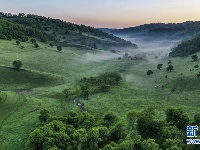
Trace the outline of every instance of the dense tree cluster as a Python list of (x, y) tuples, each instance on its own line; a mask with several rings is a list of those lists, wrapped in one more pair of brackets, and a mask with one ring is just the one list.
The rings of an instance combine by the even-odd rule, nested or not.
[(117, 73), (108, 73), (101, 75), (98, 77), (93, 77), (87, 78), (85, 77), (80, 80), (75, 87), (71, 89), (67, 89), (63, 91), (65, 98), (69, 99), (73, 99), (79, 97), (85, 98), (88, 99), (89, 95), (95, 94), (96, 93), (105, 92), (109, 91), (110, 87), (114, 85), (118, 85), (120, 81), (121, 80), (122, 80), (121, 76)]
[(36, 29), (29, 27), (25, 27), (25, 26), (10, 22), (11, 21), (5, 21), (7, 20), (0, 19), (0, 39), (11, 40), (11, 39), (15, 39), (25, 42), (27, 42), (29, 37), (35, 37), (41, 40), (42, 40), (47, 37), (48, 37), (47, 34), (37, 29)]
[(189, 122), (189, 118), (181, 109), (177, 108), (170, 108), (165, 111), (166, 116), (166, 120), (161, 121), (155, 120), (155, 112), (153, 108), (149, 108), (140, 112), (138, 112), (135, 110), (130, 111), (127, 115), (127, 122), (120, 120), (117, 116), (112, 113), (106, 113), (102, 119), (97, 121), (95, 117), (87, 112), (76, 112), (72, 111), (68, 112), (65, 116), (59, 117), (51, 116), (47, 110), (42, 110), (40, 113), (39, 119), (41, 123), (39, 127), (38, 127), (32, 132), (30, 134), (26, 144), (26, 148), (32, 150), (58, 149), (77, 150), (100, 150), (98, 149), (107, 150), (156, 150), (165, 149), (169, 150), (194, 149), (199, 149), (198, 145), (189, 145), (185, 144), (186, 137), (185, 133), (186, 131), (186, 127), (189, 123), (198, 125), (200, 123), (199, 114), (194, 115), (194, 122)]
[[(12, 22), (16, 24), (20, 24), (23, 25), (22, 28), (28, 27), (30, 28), (26, 28), (32, 31), (23, 32), (26, 36), (30, 36), (39, 38), (42, 42), (46, 42), (48, 40), (56, 42), (59, 40), (59, 37), (56, 37), (56, 31), (57, 33), (59, 28), (62, 28), (62, 34), (64, 29), (66, 30), (65, 34), (67, 35), (71, 32), (77, 32), (81, 34), (84, 33), (90, 34), (99, 37), (103, 38), (101, 39), (107, 38), (124, 45), (134, 47), (132, 48), (137, 48), (137, 45), (133, 44), (130, 42), (115, 36), (113, 34), (109, 34), (98, 29), (96, 29), (92, 27), (83, 25), (79, 25), (72, 23), (67, 22), (59, 19), (53, 19), (49, 17), (47, 19), (47, 17), (30, 14), (18, 13), (20, 14), (16, 15), (10, 13), (6, 13), (0, 12), (0, 18), (2, 18)], [(49, 31), (51, 31), (54, 30), (54, 34), (49, 34)], [(18, 39), (19, 38), (13, 37), (14, 39)], [(8, 37), (6, 36), (6, 38), (10, 38)], [(29, 39), (25, 40), (26, 41)]]
[(173, 49), (172, 47), (172, 52), (169, 53), (169, 56), (174, 57), (178, 56), (180, 57), (184, 57), (195, 53), (199, 51), (200, 51), (200, 35), (198, 35), (198, 36), (190, 40), (184, 41), (183, 41), (175, 47)]

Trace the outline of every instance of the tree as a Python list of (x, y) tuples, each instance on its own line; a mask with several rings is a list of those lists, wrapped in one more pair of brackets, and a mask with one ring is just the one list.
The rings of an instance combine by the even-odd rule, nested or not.
[(147, 75), (151, 76), (149, 75), (153, 74), (153, 71), (152, 70), (148, 70), (147, 73)]
[(81, 45), (82, 45), (86, 46), (87, 44), (85, 39), (82, 39), (81, 41)]
[(26, 142), (27, 149), (34, 150), (41, 150), (48, 149), (52, 148), (56, 146), (59, 149), (69, 149), (72, 145), (70, 138), (66, 132), (67, 126), (63, 123), (61, 121), (57, 121), (55, 120), (43, 126), (38, 128), (37, 129), (30, 133), (27, 143)]
[(109, 91), (110, 86), (105, 84), (102, 84), (99, 89), (101, 92), (105, 92)]
[(40, 46), (36, 43), (34, 43), (34, 47), (37, 48)]
[(95, 43), (94, 42), (92, 47), (95, 49), (97, 49), (97, 44)]
[(116, 74), (115, 77), (115, 81), (118, 86), (120, 80), (122, 80), (122, 77), (118, 74)]
[(183, 135), (181, 131), (175, 126), (165, 126), (163, 127), (162, 127), (159, 134), (160, 136), (160, 138), (163, 142), (167, 139), (173, 139), (177, 140), (178, 139), (182, 139), (183, 137)]
[(121, 139), (124, 139), (126, 134), (126, 132), (125, 125), (121, 122), (117, 122), (119, 123), (115, 124), (114, 128), (113, 126), (110, 132), (111, 136), (111, 138), (113, 141), (117, 141)]
[(57, 46), (57, 49), (60, 53), (62, 51), (62, 47), (61, 46)]
[(17, 40), (16, 43), (18, 45), (20, 45), (20, 41)]
[(170, 60), (169, 59), (168, 64), (171, 64), (173, 62)]
[(12, 63), (15, 70), (20, 70), (21, 66), (23, 65), (21, 61), (19, 60), (14, 60), (16, 61), (12, 61), (14, 62)]
[(199, 65), (195, 65), (194, 68), (199, 68)]
[(49, 46), (53, 47), (54, 46), (53, 43), (50, 43)]
[(196, 55), (192, 55), (191, 57), (193, 61), (197, 61), (198, 60), (198, 56)]
[(181, 146), (183, 145), (184, 147), (184, 143), (183, 143), (181, 138), (179, 139), (166, 139), (163, 143), (163, 145), (164, 149), (169, 150), (182, 150)]
[(108, 128), (117, 121), (117, 116), (112, 113), (107, 113), (104, 117), (104, 123)]
[(170, 64), (166, 69), (166, 70), (171, 72), (173, 70), (173, 66)]
[(88, 89), (83, 91), (83, 95), (86, 99), (87, 101), (89, 99), (89, 95), (90, 93)]
[(139, 133), (142, 137), (146, 138), (151, 137), (149, 138), (154, 138), (158, 136), (160, 128), (162, 127), (162, 124), (159, 122), (154, 120), (155, 113), (153, 109), (151, 108), (149, 108), (145, 110), (138, 115), (137, 124), (137, 129)]
[(137, 118), (138, 112), (134, 110), (130, 111), (129, 111), (127, 115), (128, 128), (129, 130), (133, 130), (134, 128), (135, 123)]
[(157, 69), (161, 70), (160, 69), (162, 68), (163, 64), (158, 64), (157, 67)]
[(30, 40), (32, 44), (36, 43), (36, 39), (33, 38)]
[(141, 145), (142, 145), (142, 150), (159, 150), (159, 146), (155, 141), (154, 139), (146, 139), (148, 140), (144, 140)]
[(183, 110), (182, 110), (178, 108), (170, 108), (165, 111), (166, 117), (166, 121), (172, 125), (174, 125), (178, 128), (181, 129), (185, 128), (188, 124), (189, 123), (189, 119), (188, 116), (183, 113)]
[(44, 109), (40, 111), (40, 115), (39, 118), (40, 122), (45, 123), (46, 123), (49, 118), (49, 111), (45, 109)]
[(131, 140), (125, 140), (121, 143), (120, 143), (117, 149), (118, 150), (134, 150), (134, 142)]

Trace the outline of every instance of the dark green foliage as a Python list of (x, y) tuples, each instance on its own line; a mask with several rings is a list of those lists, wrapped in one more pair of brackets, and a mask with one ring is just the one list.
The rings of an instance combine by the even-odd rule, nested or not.
[[(42, 124), (38, 127), (32, 132), (30, 134), (26, 144), (26, 148), (31, 150), (56, 149), (73, 149), (77, 150), (81, 149), (96, 150), (102, 149), (103, 150), (147, 150), (154, 150), (165, 149), (170, 150), (193, 149), (199, 149), (199, 146), (195, 145), (186, 145), (183, 140), (185, 137), (186, 127), (189, 123), (187, 120), (185, 123), (185, 118), (187, 118), (180, 109), (167, 109), (166, 113), (167, 117), (166, 119), (168, 123), (163, 122), (159, 122), (154, 119), (155, 113), (153, 109), (149, 108), (136, 115), (139, 113), (135, 111), (130, 111), (128, 114), (129, 119), (135, 121), (135, 116), (138, 116), (137, 123), (137, 129), (131, 130), (126, 130), (125, 124), (121, 122), (116, 122), (116, 116), (111, 113), (106, 114), (104, 118), (104, 124), (98, 123), (92, 115), (87, 112), (82, 112), (80, 113), (72, 111), (67, 113), (65, 116), (59, 118), (50, 116), (47, 110), (43, 110), (40, 112), (40, 116), (45, 116), (41, 118)], [(195, 123), (199, 122), (200, 115), (196, 114), (194, 118)], [(181, 123), (181, 128), (175, 126)], [(105, 127), (104, 125), (108, 126), (109, 123), (110, 128)]]
[(166, 70), (171, 72), (173, 69), (173, 65), (170, 64), (166, 69)]
[(134, 110), (130, 111), (129, 111), (127, 115), (128, 128), (129, 130), (133, 130), (135, 127), (136, 120), (138, 115), (138, 112)]
[(153, 74), (153, 71), (152, 70), (148, 70), (147, 72), (147, 76), (148, 74), (149, 76)]
[(187, 115), (184, 114), (183, 110), (176, 108), (170, 108), (165, 111), (167, 112), (165, 112), (167, 117), (166, 120), (169, 124), (174, 125), (178, 128), (180, 129), (184, 129), (188, 124), (189, 123), (189, 119)]
[(140, 134), (144, 138), (156, 138), (154, 137), (158, 136), (161, 126), (162, 126), (160, 122), (154, 120), (155, 113), (153, 109), (149, 108), (145, 110), (140, 114), (139, 115), (137, 121), (137, 129)]
[(112, 145), (108, 144), (106, 145), (101, 149), (104, 150), (114, 150), (114, 147)]
[(93, 43), (92, 48), (97, 49), (97, 44), (95, 43)]
[(168, 62), (169, 66), (172, 62), (170, 59)]
[(117, 116), (112, 113), (107, 113), (104, 117), (104, 125), (109, 128), (110, 126), (114, 124), (117, 120)]
[(134, 145), (135, 143), (131, 140), (124, 140), (122, 143), (121, 142), (117, 148), (117, 150), (134, 150)]
[(182, 139), (184, 137), (183, 133), (175, 126), (165, 126), (163, 127), (162, 127), (159, 134), (160, 134), (160, 140), (164, 142), (166, 139), (175, 139), (173, 140)]
[(157, 69), (161, 70), (160, 69), (162, 68), (163, 64), (158, 64), (157, 67)]
[(87, 44), (85, 39), (82, 39), (81, 41), (81, 45), (82, 45), (86, 46)]
[[(53, 41), (58, 44), (59, 38), (60, 37), (54, 35), (49, 31), (55, 31), (60, 35), (67, 35), (75, 33), (79, 33), (79, 35), (83, 37), (83, 33), (99, 37), (107, 38), (113, 41), (113, 44), (115, 44), (118, 46), (125, 46), (133, 48), (137, 48), (137, 44), (133, 44), (129, 41), (126, 41), (123, 39), (94, 28), (89, 26), (82, 25), (78, 25), (73, 23), (71, 23), (58, 19), (53, 19), (49, 17), (47, 18), (43, 16), (39, 16), (31, 14), (24, 15), (23, 17), (16, 15), (10, 14), (9, 16), (2, 13), (1, 18), (6, 20), (10, 22), (15, 25), (19, 26), (23, 28), (22, 32), (16, 32), (21, 36), (17, 38), (11, 34), (7, 34), (7, 31), (5, 30), (2, 35), (0, 33), (0, 38), (3, 39), (10, 39), (14, 38), (15, 39), (19, 39), (19, 38), (23, 41), (27, 41), (28, 36), (36, 38), (41, 40), (42, 42)], [(92, 45), (90, 47), (97, 48), (96, 44)], [(8, 31), (13, 30), (12, 26)], [(63, 30), (65, 31), (63, 34)], [(98, 40), (96, 41), (100, 41), (102, 40)], [(23, 32), (22, 37), (21, 35)], [(6, 25), (5, 28), (7, 27)], [(15, 27), (14, 30), (16, 29)], [(97, 42), (92, 42), (95, 43)]]
[(53, 43), (50, 43), (49, 46), (53, 47), (54, 46)]
[(197, 61), (198, 60), (198, 56), (196, 55), (192, 55), (191, 57), (193, 61)]
[(36, 43), (34, 43), (34, 47), (37, 48), (39, 48), (39, 45)]
[(49, 110), (48, 112), (45, 108), (44, 110), (41, 110), (40, 113), (39, 119), (41, 123), (46, 123), (49, 118)]
[(79, 123), (80, 120), (78, 119), (80, 119), (77, 113), (73, 111), (70, 111), (70, 113), (69, 111), (65, 117), (68, 119), (64, 121), (66, 122), (64, 123), (71, 125), (76, 128), (78, 127)]
[(73, 146), (73, 141), (71, 141), (69, 136), (67, 135), (66, 131), (66, 127), (62, 122), (54, 120), (48, 124), (44, 125), (44, 126), (39, 128), (35, 130), (30, 134), (26, 146), (27, 144), (27, 148), (31, 150), (41, 150), (48, 149), (52, 148), (56, 146), (59, 149), (66, 149), (71, 146)]
[(110, 132), (111, 136), (111, 138), (113, 141), (117, 141), (121, 139), (124, 139), (126, 135), (126, 131), (125, 124), (124, 124), (120, 122), (118, 123), (116, 123), (115, 126), (112, 127)]
[(100, 91), (103, 92), (108, 92), (110, 87), (109, 85), (103, 84), (100, 86)]
[(181, 146), (185, 144), (183, 144), (181, 139), (166, 139), (164, 143), (163, 144), (164, 149), (171, 150), (182, 150), (182, 147), (184, 146)]
[(16, 41), (16, 44), (19, 45), (20, 45), (20, 41)]
[(149, 140), (144, 140), (141, 145), (142, 145), (142, 150), (159, 150), (159, 146), (155, 141), (154, 139), (147, 139)]
[(24, 49), (26, 47), (22, 46), (21, 45), (21, 49)]
[(57, 46), (57, 49), (59, 52), (62, 51), (62, 47), (61, 46)]
[(199, 68), (199, 65), (195, 65), (194, 68)]
[[(28, 34), (27, 36), (26, 32), (32, 29), (29, 29), (23, 26), (16, 24), (10, 22), (2, 19), (0, 19), (0, 27), (1, 25), (0, 32), (0, 39), (10, 40), (13, 39), (17, 39), (17, 40), (19, 39), (24, 42), (26, 42), (28, 38)], [(17, 44), (21, 44), (19, 43), (17, 42)]]
[(88, 130), (94, 126), (96, 122), (95, 123), (95, 119), (94, 116), (93, 116), (87, 112), (83, 112), (80, 116), (80, 118), (79, 125), (80, 125), (84, 128)]
[(30, 40), (32, 44), (35, 44), (36, 43), (36, 39), (33, 38)]
[(88, 136), (89, 146), (88, 148), (92, 150), (97, 150), (102, 147), (107, 143), (108, 143), (109, 137), (110, 137), (109, 130), (105, 127), (95, 127), (91, 128), (88, 132)]
[(196, 125), (200, 125), (200, 113), (196, 114), (194, 116), (194, 124)]
[(89, 94), (90, 95), (101, 92), (108, 92), (110, 88), (114, 85), (118, 85), (120, 80), (122, 80), (121, 76), (117, 73), (108, 73), (101, 75), (97, 77), (93, 77), (87, 78), (85, 77), (81, 79), (73, 89), (69, 90), (65, 90), (61, 93), (63, 93), (65, 98), (69, 99), (73, 99), (77, 97), (81, 97), (87, 99), (89, 98)]
[(12, 61), (14, 62), (12, 63), (15, 70), (20, 70), (21, 66), (23, 65), (21, 61), (19, 60), (14, 60), (16, 61)]
[(200, 51), (200, 35), (198, 35), (198, 36), (190, 40), (184, 41), (183, 41), (177, 46), (173, 48), (172, 47), (172, 52), (169, 53), (169, 56), (174, 57), (178, 56), (182, 57), (190, 55), (195, 53), (199, 51)]

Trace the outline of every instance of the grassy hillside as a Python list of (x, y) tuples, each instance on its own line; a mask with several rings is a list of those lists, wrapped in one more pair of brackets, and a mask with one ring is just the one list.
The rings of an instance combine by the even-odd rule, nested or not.
[[(167, 71), (169, 58), (154, 58), (151, 53), (140, 54), (135, 48), (134, 44), (90, 27), (80, 26), (49, 18), (32, 15), (19, 14), (18, 16), (9, 14), (4, 14), (0, 13), (2, 24), (0, 30), (1, 37), (0, 44), (0, 145), (0, 149), (5, 150), (19, 150), (24, 149), (30, 133), (38, 127), (44, 125), (39, 122), (40, 111), (46, 109), (54, 119), (70, 115), (66, 112), (75, 111), (87, 115), (86, 111), (95, 116), (96, 120), (96, 124), (101, 123), (105, 115), (109, 112), (116, 114), (117, 118), (127, 126), (127, 115), (129, 111), (134, 110), (138, 112), (148, 108), (153, 108), (156, 112), (155, 120), (165, 123), (165, 110), (171, 107), (177, 107), (182, 109), (189, 117), (191, 122), (193, 122), (193, 116), (199, 112), (200, 108), (198, 102), (200, 98), (199, 94), (200, 80), (197, 76), (199, 69), (193, 66), (200, 65), (198, 61), (191, 61), (191, 57), (183, 58), (170, 58), (174, 68), (171, 72)], [(14, 70), (12, 64), (14, 60), (20, 60), (23, 64), (20, 70)], [(84, 105), (85, 113), (73, 102), (75, 97)], [(115, 78), (107, 75), (114, 72), (122, 77), (118, 84)], [(74, 94), (72, 98), (66, 97), (67, 90)], [(157, 64), (163, 64), (162, 69), (157, 70)], [(152, 70), (153, 74), (148, 77), (147, 70)], [(128, 57), (124, 52), (128, 52), (134, 56)], [(39, 47), (34, 46), (33, 37)], [(62, 50), (58, 51), (56, 46), (61, 46)], [(36, 33), (40, 33), (38, 37), (33, 36)], [(88, 95), (86, 97), (84, 91), (88, 91)], [(135, 59), (134, 55), (140, 58), (141, 55), (141, 59)], [(119, 140), (117, 144), (124, 143)], [(101, 90), (106, 87), (110, 89)]]
[[(190, 58), (171, 58), (175, 70), (171, 72), (166, 71), (168, 60), (154, 60), (152, 63), (147, 60), (134, 60), (123, 58), (119, 61), (117, 58), (125, 53), (114, 54), (106, 51), (93, 51), (85, 49), (81, 50), (67, 47), (60, 52), (56, 51), (56, 47), (49, 47), (48, 44), (38, 42), (40, 46), (37, 50), (30, 42), (20, 42), (26, 48), (22, 49), (15, 42), (15, 40), (8, 41), (6, 40), (0, 40), (0, 49), (1, 71), (3, 71), (0, 76), (1, 82), (1, 95), (2, 99), (0, 102), (0, 126), (0, 149), (22, 149), (30, 132), (39, 124), (38, 117), (40, 110), (45, 109), (49, 110), (53, 115), (58, 116), (62, 115), (71, 110), (80, 111), (78, 107), (74, 104), (73, 100), (66, 100), (58, 95), (65, 89), (73, 88), (77, 82), (84, 77), (90, 78), (91, 76), (96, 77), (104, 73), (111, 72), (116, 72), (120, 73), (123, 79), (118, 86), (113, 86), (109, 92), (101, 93), (90, 95), (88, 101), (83, 98), (79, 99), (84, 104), (87, 111), (94, 115), (100, 120), (106, 112), (114, 112), (120, 119), (125, 120), (126, 115), (130, 110), (135, 109), (139, 111), (149, 107), (155, 108), (157, 113), (157, 119), (165, 119), (164, 110), (172, 106), (176, 106), (183, 109), (191, 117), (200, 110), (198, 103), (199, 98), (199, 78), (195, 77), (199, 70), (189, 71), (192, 67), (200, 62), (192, 62)], [(7, 67), (12, 67), (13, 60), (21, 60), (23, 64), (22, 71), (18, 72)], [(163, 69), (159, 70), (156, 67), (158, 63), (163, 63)], [(147, 76), (146, 72), (150, 69), (154, 72), (152, 76)], [(176, 86), (175, 92), (170, 91)], [(159, 89), (154, 87), (159, 85)], [(168, 78), (164, 78), (167, 74)], [(164, 88), (160, 87), (164, 84)]]
[(36, 38), (43, 42), (50, 42), (57, 46), (64, 46), (82, 48), (86, 47), (87, 48), (94, 49), (98, 48), (103, 49), (108, 49), (112, 50), (112, 47), (122, 47), (137, 48), (137, 45), (125, 40), (115, 36), (89, 26), (73, 24), (59, 19), (45, 18), (47, 17), (28, 14), (26, 15), (22, 13), (18, 15), (4, 13), (0, 13), (0, 39), (18, 39), (22, 41), (28, 41), (28, 37)]

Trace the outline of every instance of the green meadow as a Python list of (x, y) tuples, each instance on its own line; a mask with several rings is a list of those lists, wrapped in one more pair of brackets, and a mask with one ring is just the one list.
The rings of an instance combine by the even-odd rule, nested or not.
[[(173, 72), (167, 72), (166, 69), (169, 59), (156, 59), (152, 62), (145, 60), (134, 60), (123, 58), (120, 60), (117, 59), (119, 55), (123, 55), (125, 53), (114, 54), (110, 52), (102, 50), (95, 50), (79, 49), (71, 47), (63, 47), (62, 51), (58, 52), (55, 47), (49, 47), (48, 44), (37, 42), (41, 46), (36, 49), (30, 42), (20, 42), (26, 48), (22, 49), (17, 45), (15, 40), (10, 41), (4, 40), (0, 40), (0, 98), (0, 150), (19, 149), (23, 149), (30, 132), (34, 130), (39, 124), (38, 116), (41, 109), (47, 109), (53, 115), (58, 116), (62, 116), (68, 111), (72, 110), (81, 111), (74, 103), (73, 100), (66, 100), (58, 96), (63, 90), (73, 88), (77, 82), (84, 77), (96, 77), (102, 74), (110, 72), (117, 72), (121, 74), (122, 80), (118, 86), (112, 86), (109, 92), (99, 93), (89, 96), (89, 100), (83, 99), (79, 100), (85, 104), (85, 110), (92, 114), (100, 121), (107, 112), (114, 112), (121, 120), (126, 120), (126, 114), (133, 109), (140, 111), (152, 106), (156, 111), (156, 119), (164, 119), (165, 116), (164, 111), (170, 107), (175, 107), (182, 108), (189, 116), (192, 121), (194, 114), (200, 111), (200, 106), (199, 102), (200, 98), (199, 92), (200, 86), (200, 79), (196, 75), (200, 70), (189, 71), (200, 61), (192, 61), (191, 57), (179, 58), (170, 58), (174, 67)], [(19, 59), (23, 64), (21, 72), (12, 69), (12, 62)], [(158, 63), (163, 64), (162, 70), (158, 70), (157, 66)], [(147, 70), (152, 70), (153, 74), (150, 76), (146, 75)], [(113, 56), (105, 59), (100, 56), (109, 56)], [(172, 88), (176, 89), (172, 93)], [(164, 88), (160, 87), (164, 84)]]

